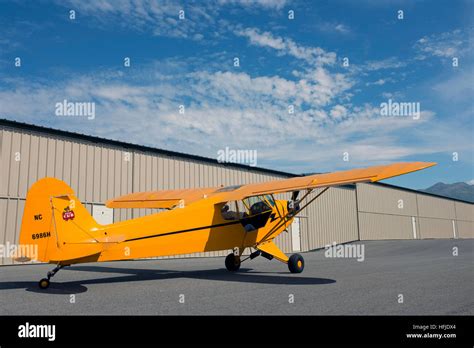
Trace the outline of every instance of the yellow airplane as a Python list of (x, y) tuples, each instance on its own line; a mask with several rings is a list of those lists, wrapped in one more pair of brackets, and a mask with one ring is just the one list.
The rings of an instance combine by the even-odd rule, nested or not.
[[(155, 214), (106, 225), (98, 224), (76, 197), (72, 189), (64, 182), (54, 178), (43, 178), (32, 185), (27, 195), (20, 235), (20, 254), (14, 259), (19, 262), (36, 261), (51, 263), (57, 266), (39, 281), (39, 288), (46, 289), (50, 284), (50, 279), (64, 266), (81, 263), (125, 260), (221, 250), (234, 250), (225, 258), (225, 266), (230, 271), (238, 271), (242, 261), (260, 256), (270, 259), (274, 258), (287, 264), (290, 272), (301, 273), (304, 268), (304, 258), (298, 254), (287, 257), (272, 240), (288, 228), (294, 217), (332, 186), (363, 182), (373, 182), (434, 166), (436, 163), (410, 162), (330, 173), (305, 176), (246, 185), (134, 193), (110, 200), (105, 204), (111, 208), (160, 208), (164, 210)], [(293, 193), (290, 200), (275, 199), (274, 194)], [(245, 248), (255, 249), (245, 260), (240, 260)], [(313, 196), (308, 196), (317, 188), (324, 188)], [(298, 200), (299, 191), (304, 191), (303, 196)]]

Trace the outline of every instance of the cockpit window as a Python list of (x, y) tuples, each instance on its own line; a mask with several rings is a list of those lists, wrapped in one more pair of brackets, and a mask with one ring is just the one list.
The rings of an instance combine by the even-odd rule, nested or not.
[(246, 218), (266, 212), (271, 210), (275, 203), (271, 195), (265, 196), (257, 196), (249, 197), (241, 201), (230, 201), (221, 206), (221, 212), (223, 219), (228, 220), (237, 220)]
[(222, 206), (221, 211), (222, 217), (226, 220), (237, 220), (242, 218), (243, 216), (243, 212), (239, 212), (239, 208), (238, 207), (237, 202), (233, 201), (229, 202), (228, 202)]
[(247, 210), (248, 215), (252, 216), (257, 214), (262, 213), (271, 209), (268, 202), (265, 200), (263, 196), (252, 196), (254, 197), (249, 197), (243, 200), (243, 202)]
[(275, 206), (275, 203), (272, 195), (266, 195), (265, 198), (269, 204), (273, 207)]

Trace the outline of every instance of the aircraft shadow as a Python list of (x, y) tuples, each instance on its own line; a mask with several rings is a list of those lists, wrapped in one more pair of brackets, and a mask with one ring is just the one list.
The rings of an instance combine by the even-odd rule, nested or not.
[(96, 284), (122, 283), (155, 280), (180, 279), (196, 279), (261, 284), (288, 285), (321, 285), (335, 283), (334, 279), (304, 277), (296, 275), (280, 276), (262, 274), (259, 272), (252, 272), (252, 269), (244, 268), (235, 273), (230, 273), (226, 269), (206, 270), (187, 271), (123, 268), (96, 266), (75, 266), (59, 271), (64, 272), (75, 271), (123, 274), (111, 277), (88, 279), (65, 282), (57, 281), (53, 278), (49, 288), (45, 290), (39, 289), (37, 282), (26, 281), (20, 282), (0, 282), (0, 290), (21, 289), (31, 292), (62, 295), (82, 293), (87, 291), (87, 285)]

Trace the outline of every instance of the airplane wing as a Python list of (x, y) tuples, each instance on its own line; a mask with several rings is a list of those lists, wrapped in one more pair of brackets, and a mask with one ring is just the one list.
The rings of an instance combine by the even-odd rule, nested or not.
[(189, 204), (206, 197), (210, 194), (218, 189), (218, 187), (212, 188), (190, 189), (153, 191), (133, 193), (112, 199), (106, 202), (106, 206), (110, 208), (155, 208), (170, 209), (180, 204), (181, 201), (184, 204)]
[(374, 182), (431, 167), (437, 163), (429, 162), (408, 162), (406, 163), (397, 163), (386, 165), (321, 174), (317, 174), (286, 179), (276, 180), (261, 183), (221, 187), (175, 190), (168, 190), (134, 193), (120, 197), (107, 201), (106, 206), (112, 208), (161, 208), (170, 209), (182, 203), (187, 205), (198, 200), (205, 198), (218, 196), (213, 203), (219, 203), (236, 200), (240, 200), (248, 197), (260, 195), (282, 193), (315, 188), (341, 185), (362, 182)]
[(364, 182), (374, 182), (427, 168), (436, 165), (436, 163), (430, 162), (407, 162), (405, 163), (397, 163), (386, 165), (357, 169), (321, 174), (317, 174), (287, 179), (270, 181), (262, 183), (245, 185), (224, 192), (226, 188), (219, 189), (214, 193), (217, 194), (221, 190), (218, 202), (225, 202), (235, 200), (240, 200), (249, 197), (259, 195), (282, 193), (308, 189)]

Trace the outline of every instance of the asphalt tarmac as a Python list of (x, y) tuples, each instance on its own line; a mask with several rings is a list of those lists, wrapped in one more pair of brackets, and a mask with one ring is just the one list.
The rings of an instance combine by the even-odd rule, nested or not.
[[(457, 315), (474, 315), (474, 239), (460, 240), (423, 240), (367, 241), (348, 244), (364, 246), (363, 262), (356, 258), (326, 257), (325, 250), (302, 253), (305, 259), (305, 271), (300, 274), (290, 274), (286, 265), (275, 260), (270, 261), (261, 257), (243, 263), (239, 273), (229, 273), (224, 266), (224, 258), (194, 258), (82, 264), (66, 268), (55, 275), (48, 290), (40, 290), (36, 284), (54, 265), (0, 266), (0, 315), (243, 315)], [(453, 255), (453, 247), (457, 247), (458, 255)]]

